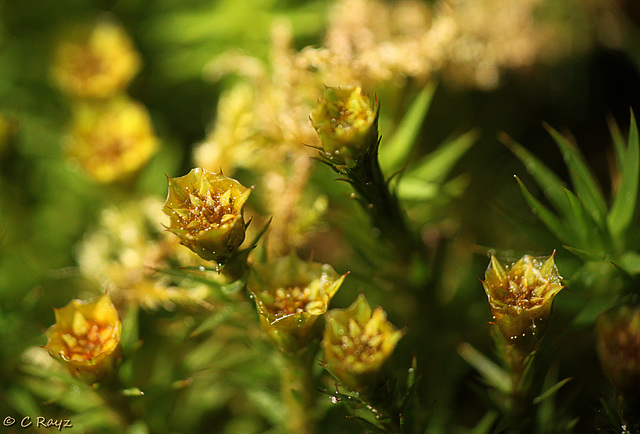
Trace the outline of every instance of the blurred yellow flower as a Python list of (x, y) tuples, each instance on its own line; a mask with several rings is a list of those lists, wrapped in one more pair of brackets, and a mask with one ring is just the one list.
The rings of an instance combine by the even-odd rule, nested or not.
[(384, 371), (388, 360), (393, 353), (398, 342), (403, 337), (404, 332), (395, 328), (386, 318), (386, 314), (380, 306), (373, 310), (362, 293), (349, 308), (333, 310), (327, 313), (323, 344), (324, 356), (329, 370), (351, 390), (360, 392), (376, 390), (386, 379)]
[(330, 265), (303, 261), (293, 254), (268, 263), (254, 264), (247, 286), (255, 298), (263, 331), (277, 347), (286, 352), (294, 352), (304, 347), (320, 334), (318, 319), (327, 311), (330, 300), (340, 287), (346, 275), (339, 276)]
[(490, 264), (485, 274), (485, 279), (482, 283), (488, 298), (494, 319), (505, 338), (509, 340), (530, 335), (534, 337), (540, 324), (549, 317), (552, 302), (557, 293), (564, 287), (552, 255), (548, 257), (535, 258), (525, 254), (519, 261), (509, 266), (503, 266), (492, 254)]
[[(101, 211), (97, 227), (86, 234), (79, 245), (77, 253), (77, 261), (80, 273), (108, 290), (114, 303), (134, 303), (146, 309), (157, 309), (161, 307), (168, 310), (173, 310), (176, 304), (201, 304), (208, 294), (207, 286), (190, 280), (178, 280), (167, 274), (159, 273), (155, 270), (184, 266), (199, 266), (206, 265), (204, 261), (189, 250), (182, 248), (174, 235), (165, 231), (162, 222), (167, 218), (162, 212), (162, 201), (150, 197), (142, 200), (132, 200), (108, 207)], [(212, 278), (218, 274), (211, 272)]]
[(79, 104), (74, 107), (72, 128), (67, 140), (67, 155), (79, 163), (82, 168), (96, 180), (103, 183), (126, 180), (140, 170), (157, 151), (158, 141), (154, 133), (149, 114), (143, 105), (125, 98), (120, 98), (102, 103), (91, 103)]
[(206, 260), (213, 260), (221, 264), (241, 245), (245, 237), (245, 224), (242, 214), (242, 209), (252, 190), (243, 186), (239, 182), (220, 173), (213, 173), (200, 168), (194, 168), (187, 175), (176, 178), (169, 178), (169, 193), (162, 211), (170, 217), (170, 225), (168, 229), (179, 237), (181, 243)]
[(18, 121), (15, 119), (5, 114), (0, 114), (0, 158), (2, 158), (9, 150), (11, 146), (11, 143), (18, 131)]
[(120, 338), (122, 326), (117, 312), (108, 294), (89, 300), (72, 300), (66, 307), (55, 309), (56, 324), (50, 327), (47, 332), (48, 342), (46, 348), (53, 357), (61, 361), (71, 374), (88, 382), (92, 382), (106, 377), (114, 372), (119, 362), (120, 356)]
[(611, 382), (617, 391), (629, 400), (635, 400), (640, 403), (640, 307), (623, 306), (601, 315), (596, 322), (597, 348), (602, 365)]
[(72, 97), (89, 98), (102, 98), (112, 96), (124, 90), (139, 70), (141, 64), (141, 60), (130, 39), (120, 25), (111, 19), (100, 19), (93, 25), (82, 25), (69, 29), (62, 37), (55, 50), (52, 71), (53, 78), (62, 91)]

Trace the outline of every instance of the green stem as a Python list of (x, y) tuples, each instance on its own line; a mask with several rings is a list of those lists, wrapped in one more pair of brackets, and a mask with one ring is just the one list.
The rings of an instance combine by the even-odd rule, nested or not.
[(353, 167), (347, 167), (341, 169), (348, 179), (350, 183), (359, 195), (365, 210), (370, 216), (374, 227), (380, 230), (381, 236), (388, 240), (395, 248), (396, 252), (406, 264), (416, 252), (423, 254), (422, 245), (408, 227), (405, 214), (396, 197), (389, 191), (387, 182), (380, 167), (378, 157), (378, 145), (376, 136), (376, 142), (370, 146), (365, 156)]
[(232, 255), (220, 270), (220, 271), (229, 282), (234, 282), (242, 278), (247, 272), (249, 268), (247, 262), (247, 255)]
[(312, 372), (313, 354), (311, 351), (307, 350), (296, 354), (287, 354), (281, 353), (283, 367), (281, 371), (281, 387), (282, 399), (287, 411), (287, 419), (285, 425), (286, 432), (293, 434), (312, 434), (315, 432), (313, 420), (314, 395), (313, 394), (314, 388)]
[(532, 404), (531, 387), (531, 383), (528, 377), (527, 367), (531, 362), (528, 357), (533, 357), (531, 351), (522, 348), (516, 344), (507, 343), (504, 348), (503, 358), (508, 368), (511, 384), (511, 392), (507, 398), (507, 417), (521, 426), (517, 428), (523, 432), (528, 432), (527, 429), (530, 428), (530, 424), (534, 417), (534, 409)]
[(379, 424), (389, 433), (401, 433), (401, 414), (395, 394), (388, 389), (388, 384), (384, 385), (385, 394), (380, 394), (370, 399), (372, 410), (376, 415), (379, 415)]

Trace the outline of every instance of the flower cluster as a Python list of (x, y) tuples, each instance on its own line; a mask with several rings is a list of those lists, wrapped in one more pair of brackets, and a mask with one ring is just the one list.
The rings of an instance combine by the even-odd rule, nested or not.
[(51, 75), (61, 91), (69, 97), (72, 115), (72, 120), (66, 140), (66, 152), (69, 158), (76, 161), (92, 178), (101, 183), (128, 182), (140, 171), (157, 151), (158, 143), (147, 107), (126, 96), (126, 90), (141, 66), (141, 60), (124, 28), (112, 17), (103, 17), (91, 23), (84, 23), (66, 28), (55, 45)]

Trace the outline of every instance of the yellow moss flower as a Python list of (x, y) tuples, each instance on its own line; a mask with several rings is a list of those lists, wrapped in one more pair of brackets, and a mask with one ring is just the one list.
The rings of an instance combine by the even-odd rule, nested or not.
[(341, 285), (346, 275), (339, 276), (330, 265), (304, 261), (292, 255), (264, 264), (254, 264), (247, 286), (255, 298), (263, 331), (279, 349), (286, 352), (294, 352), (304, 347), (321, 334), (321, 324), (317, 321), (327, 311), (330, 300)]
[(200, 168), (194, 168), (187, 175), (176, 178), (169, 178), (169, 192), (162, 211), (170, 217), (170, 225), (168, 229), (180, 238), (180, 242), (204, 259), (222, 263), (243, 243), (245, 236), (245, 224), (242, 213), (242, 209), (252, 190), (243, 186), (239, 182), (220, 173), (213, 173)]
[(600, 359), (603, 367), (612, 384), (619, 393), (627, 399), (636, 400), (640, 404), (640, 307), (625, 306), (608, 312), (600, 316), (596, 324), (597, 346)]
[(326, 87), (322, 98), (318, 106), (311, 114), (311, 121), (321, 139), (323, 149), (327, 158), (337, 161), (344, 161), (349, 163), (359, 159), (367, 150), (373, 144), (378, 140), (378, 135), (376, 122), (377, 118), (377, 104), (372, 104), (370, 98), (361, 94), (361, 88), (357, 86), (349, 86), (342, 88)]
[(494, 320), (506, 339), (511, 340), (526, 336), (535, 336), (540, 325), (549, 316), (552, 302), (557, 293), (564, 287), (552, 254), (548, 257), (535, 258), (528, 255), (523, 256), (519, 261), (509, 266), (503, 266), (492, 254), (490, 264), (485, 274), (485, 279), (482, 283), (488, 298)]
[(47, 332), (48, 342), (45, 347), (54, 358), (59, 359), (71, 374), (88, 382), (92, 382), (106, 377), (114, 372), (119, 362), (120, 356), (120, 338), (122, 325), (117, 312), (108, 294), (106, 294), (95, 299), (89, 300), (72, 300), (66, 307), (55, 309), (56, 324), (50, 327)]
[(384, 371), (388, 360), (394, 351), (398, 341), (403, 337), (404, 332), (395, 328), (386, 318), (384, 310), (380, 307), (373, 310), (362, 293), (349, 308), (331, 310), (326, 316), (326, 326), (324, 334), (323, 347), (325, 359), (329, 370), (341, 380), (351, 390), (361, 392), (374, 390), (385, 381)]
[(125, 98), (121, 98), (104, 103), (80, 104), (74, 108), (73, 124), (67, 140), (67, 155), (77, 161), (86, 172), (99, 182), (106, 183), (126, 180), (140, 170), (157, 151), (158, 141), (154, 133), (149, 114), (143, 105)]
[(124, 90), (139, 70), (141, 64), (141, 60), (130, 39), (120, 25), (111, 19), (103, 19), (92, 25), (82, 25), (71, 29), (62, 37), (55, 50), (52, 68), (52, 73), (54, 80), (63, 92), (73, 97), (88, 98), (105, 98), (116, 94)]

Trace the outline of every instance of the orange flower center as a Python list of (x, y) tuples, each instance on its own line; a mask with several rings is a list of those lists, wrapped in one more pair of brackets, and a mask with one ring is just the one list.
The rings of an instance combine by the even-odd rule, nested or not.
[(99, 54), (94, 52), (88, 45), (77, 49), (70, 61), (70, 69), (71, 73), (80, 80), (89, 81), (96, 76), (107, 73), (109, 69), (103, 58)]
[(522, 275), (510, 277), (508, 284), (508, 295), (505, 300), (506, 303), (524, 309), (529, 309), (544, 303), (545, 299), (536, 295), (536, 293), (544, 293), (544, 287), (550, 285), (548, 281), (537, 282), (533, 285), (529, 285), (526, 279)]
[(609, 335), (605, 344), (610, 352), (621, 361), (624, 360), (640, 360), (640, 334), (625, 327), (621, 327)]
[(106, 345), (113, 335), (114, 326), (109, 325), (101, 326), (93, 324), (84, 335), (75, 335), (71, 333), (67, 333), (63, 334), (62, 338), (65, 344), (66, 348), (64, 352), (65, 357), (71, 360), (91, 360), (95, 357), (103, 352)]
[(95, 165), (115, 164), (122, 159), (127, 149), (131, 148), (133, 143), (130, 137), (118, 136), (92, 136), (88, 142), (94, 144), (95, 153), (92, 157)]
[(559, 284), (557, 276), (542, 275), (538, 267), (531, 263), (520, 267), (514, 267), (508, 271), (505, 279), (490, 279), (489, 285), (496, 289), (493, 292), (492, 296), (502, 302), (511, 306), (526, 310), (545, 304), (547, 300), (546, 294), (553, 289), (553, 285)]
[(310, 301), (309, 298), (309, 288), (291, 287), (287, 288), (280, 288), (276, 290), (274, 303), (271, 307), (271, 309), (277, 317), (303, 313), (306, 309)]
[[(350, 323), (349, 328), (349, 333), (341, 338), (341, 347), (344, 352), (345, 358), (351, 362), (355, 361), (364, 362), (374, 357), (374, 355), (381, 351), (382, 339), (382, 335), (371, 336), (362, 329), (359, 327), (354, 327), (354, 323)], [(363, 331), (353, 333), (355, 328)]]
[(189, 199), (185, 203), (184, 212), (177, 214), (180, 221), (181, 229), (188, 231), (191, 235), (195, 235), (202, 231), (212, 228), (217, 228), (234, 219), (237, 215), (233, 206), (235, 201), (228, 191), (222, 197), (211, 192), (207, 195), (203, 195), (198, 192), (194, 193), (189, 193)]

